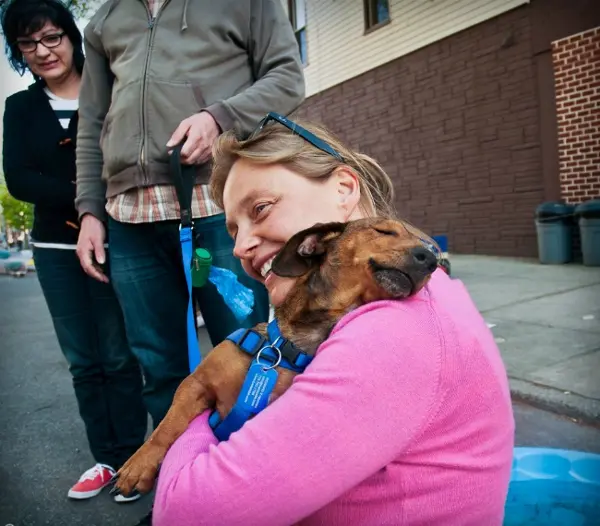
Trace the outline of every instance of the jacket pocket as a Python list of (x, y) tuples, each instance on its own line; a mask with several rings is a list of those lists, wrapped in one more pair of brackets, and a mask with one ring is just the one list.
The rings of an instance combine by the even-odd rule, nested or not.
[(109, 178), (137, 164), (140, 155), (141, 137), (141, 121), (140, 82), (134, 82), (117, 89), (113, 95), (111, 106), (103, 124), (100, 140), (100, 146), (102, 150), (105, 171), (105, 175)]
[(186, 81), (170, 81), (159, 79), (150, 79), (147, 85), (147, 113), (148, 119), (147, 126), (148, 152), (149, 162), (167, 163), (169, 158), (166, 144), (176, 129), (183, 120), (202, 110), (205, 106), (203, 97), (198, 86)]

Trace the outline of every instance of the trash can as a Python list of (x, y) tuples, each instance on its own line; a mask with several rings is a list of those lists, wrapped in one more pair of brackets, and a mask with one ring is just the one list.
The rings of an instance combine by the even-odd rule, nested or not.
[(591, 200), (578, 205), (575, 209), (575, 216), (578, 221), (581, 239), (581, 247), (583, 264), (589, 266), (600, 266), (600, 200)]
[(438, 256), (438, 266), (442, 268), (446, 273), (447, 275), (451, 276), (451, 265), (449, 260), (448, 249), (448, 236), (444, 234), (442, 235), (432, 236), (432, 239), (437, 243), (439, 247), (441, 252)]
[(574, 206), (558, 202), (547, 202), (538, 206), (536, 210), (536, 224), (538, 247), (538, 255), (541, 264), (563, 264), (572, 261), (572, 235)]

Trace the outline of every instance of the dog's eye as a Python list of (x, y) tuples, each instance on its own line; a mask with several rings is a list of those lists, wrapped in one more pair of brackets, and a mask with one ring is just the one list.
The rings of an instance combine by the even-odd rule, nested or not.
[(398, 233), (392, 230), (389, 230), (375, 227), (374, 230), (379, 233), (383, 235), (396, 236), (398, 236)]

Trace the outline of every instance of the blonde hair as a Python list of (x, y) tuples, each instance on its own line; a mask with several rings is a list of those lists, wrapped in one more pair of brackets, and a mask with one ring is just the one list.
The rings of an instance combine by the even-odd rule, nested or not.
[[(268, 124), (255, 135), (246, 140), (239, 140), (233, 131), (226, 132), (218, 138), (213, 148), (213, 168), (209, 184), (211, 197), (219, 207), (223, 209), (223, 195), (226, 182), (233, 164), (240, 159), (245, 159), (255, 164), (270, 165), (280, 164), (305, 177), (315, 179), (327, 179), (337, 167), (345, 166), (351, 169), (358, 177), (361, 194), (361, 206), (365, 215), (399, 220), (394, 207), (394, 186), (389, 176), (381, 166), (371, 157), (348, 148), (331, 132), (323, 126), (295, 119), (295, 122), (328, 144), (342, 156), (341, 160), (319, 149), (284, 126), (276, 123)], [(431, 244), (439, 250), (437, 243), (429, 236), (406, 220), (400, 220), (408, 231), (423, 241)]]
[(323, 126), (296, 120), (295, 122), (328, 144), (342, 156), (343, 161), (317, 148), (301, 137), (280, 124), (274, 123), (268, 124), (254, 136), (246, 140), (239, 140), (231, 130), (220, 136), (213, 148), (213, 168), (210, 183), (211, 197), (219, 207), (223, 208), (223, 194), (228, 175), (234, 163), (239, 159), (245, 159), (255, 164), (270, 165), (279, 164), (305, 177), (315, 179), (324, 179), (330, 176), (337, 167), (344, 166), (350, 168), (358, 177), (361, 195), (361, 207), (366, 215), (395, 218), (393, 182), (382, 167), (371, 157), (348, 148), (335, 136)]

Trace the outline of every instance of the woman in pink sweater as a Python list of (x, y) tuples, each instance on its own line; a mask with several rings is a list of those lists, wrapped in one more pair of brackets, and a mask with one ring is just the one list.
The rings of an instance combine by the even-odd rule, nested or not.
[[(493, 338), (462, 283), (437, 270), (428, 285), (417, 295), (407, 300), (374, 302), (343, 316), (304, 373), (296, 377), (291, 389), (224, 442), (218, 443), (207, 422), (208, 412), (198, 417), (170, 450), (162, 466), (157, 487), (153, 522), (154, 526), (274, 526), (278, 525), (375, 526), (392, 525), (489, 526), (502, 524), (512, 459), (514, 425), (506, 373)], [(220, 138), (214, 153), (215, 166), (211, 184), (215, 201), (224, 208), (230, 232), (235, 239), (235, 252), (249, 274), (264, 283), (275, 306), (284, 299), (294, 281), (276, 276), (269, 271), (271, 259), (293, 234), (318, 222), (345, 221), (373, 215), (392, 216), (393, 185), (377, 162), (348, 148), (323, 129), (314, 126), (298, 129), (288, 119), (272, 118), (247, 141), (238, 141), (229, 132)]]

